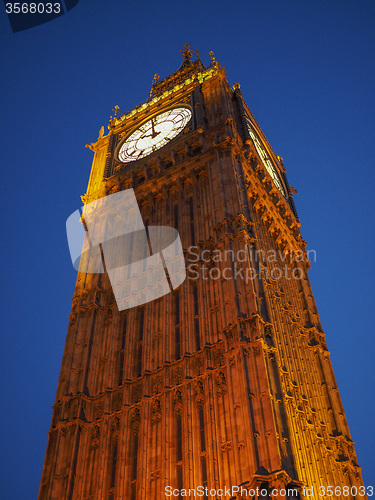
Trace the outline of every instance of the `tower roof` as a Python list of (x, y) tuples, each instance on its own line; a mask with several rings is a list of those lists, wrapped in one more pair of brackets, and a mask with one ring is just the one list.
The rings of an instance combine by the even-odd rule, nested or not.
[[(152, 104), (161, 97), (173, 91), (177, 87), (181, 87), (195, 80), (202, 81), (208, 78), (221, 69), (220, 65), (216, 60), (213, 51), (209, 52), (211, 64), (205, 67), (200, 59), (200, 54), (198, 50), (192, 51), (190, 44), (184, 44), (184, 50), (181, 49), (183, 61), (179, 68), (173, 73), (161, 80), (159, 75), (155, 73), (149, 98), (141, 106), (137, 106), (133, 109), (123, 114), (119, 114), (119, 108), (117, 105), (113, 110), (115, 115), (110, 117), (109, 130), (122, 122), (127, 118), (134, 115), (138, 111)], [(221, 68), (224, 72), (226, 68)], [(193, 60), (194, 55), (195, 59)]]

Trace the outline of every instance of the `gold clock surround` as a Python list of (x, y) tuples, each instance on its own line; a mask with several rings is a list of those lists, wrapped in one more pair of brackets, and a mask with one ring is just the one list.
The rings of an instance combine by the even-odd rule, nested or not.
[(116, 156), (121, 163), (127, 163), (141, 159), (159, 150), (172, 140), (179, 136), (191, 120), (192, 116), (192, 112), (191, 107), (185, 104), (172, 107), (162, 111), (148, 118), (140, 125), (133, 130), (122, 140), (117, 149)]

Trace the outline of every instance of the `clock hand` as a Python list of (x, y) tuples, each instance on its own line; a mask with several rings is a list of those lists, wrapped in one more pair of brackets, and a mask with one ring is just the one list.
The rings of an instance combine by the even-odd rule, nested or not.
[(142, 139), (148, 137), (153, 137), (151, 138), (157, 137), (155, 136), (159, 134), (162, 132), (156, 132), (152, 134), (144, 135), (140, 138)]
[(161, 133), (160, 131), (158, 132), (155, 131), (155, 127), (153, 119), (151, 119), (152, 133), (152, 138), (156, 137), (157, 135)]

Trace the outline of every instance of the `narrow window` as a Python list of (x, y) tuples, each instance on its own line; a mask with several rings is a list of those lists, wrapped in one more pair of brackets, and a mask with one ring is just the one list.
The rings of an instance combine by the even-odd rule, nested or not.
[(180, 297), (178, 293), (176, 293), (175, 298), (175, 323), (177, 326), (180, 322)]
[(200, 350), (200, 338), (199, 323), (199, 319), (197, 318), (195, 318), (194, 321), (195, 334), (196, 344), (196, 349), (199, 350)]
[(138, 353), (138, 376), (139, 378), (142, 374), (142, 355), (143, 357), (142, 348), (142, 343), (139, 344)]
[(180, 415), (176, 415), (177, 447), (177, 480), (179, 492), (178, 500), (183, 500), (182, 496), (181, 491), (183, 488), (182, 465), (182, 420)]
[(138, 435), (136, 434), (134, 434), (133, 439), (133, 457), (132, 470), (132, 474), (131, 476), (132, 480), (136, 480), (137, 478), (137, 471), (138, 451)]
[[(124, 253), (125, 253), (132, 257), (132, 260), (134, 260), (133, 256), (134, 248), (135, 233), (131, 231), (130, 236), (126, 238), (126, 245), (125, 243)], [(128, 280), (131, 279), (131, 272), (132, 266), (128, 266), (126, 279)]]
[(201, 450), (203, 453), (206, 449), (205, 440), (205, 436), (204, 417), (204, 412), (202, 407), (200, 407), (199, 410), (199, 414), (200, 432), (200, 436)]
[(124, 359), (124, 354), (123, 350), (120, 354), (119, 365), (120, 363), (119, 372), (119, 378), (118, 385), (122, 385), (123, 383), (123, 377)]
[(182, 423), (181, 416), (177, 416), (177, 461), (181, 461), (182, 459)]
[(193, 288), (194, 302), (194, 315), (197, 316), (199, 312), (198, 295), (197, 287), (194, 286)]
[(193, 292), (194, 312), (194, 325), (196, 344), (196, 349), (199, 350), (200, 348), (200, 339), (199, 320), (198, 315), (199, 311), (198, 296), (197, 286), (193, 286)]
[(190, 219), (191, 237), (191, 244), (194, 245), (195, 245), (195, 238), (194, 219), (194, 212), (193, 199), (191, 196), (189, 199), (190, 215)]
[(180, 298), (179, 294), (176, 294), (175, 297), (175, 356), (176, 360), (181, 358), (181, 346), (180, 325)]
[(126, 337), (127, 325), (127, 315), (124, 319), (123, 327), (122, 331), (121, 346), (120, 358), (119, 363), (120, 363), (119, 372), (119, 385), (122, 385), (123, 381), (124, 358), (124, 353)]
[(177, 229), (178, 229), (178, 207), (177, 203), (174, 207), (174, 228)]
[(131, 484), (131, 500), (136, 500), (136, 484), (135, 482)]
[(181, 359), (181, 345), (180, 332), (180, 328), (181, 327), (177, 326), (175, 328), (175, 356), (176, 360)]
[(138, 353), (138, 371), (137, 373), (139, 378), (142, 374), (142, 367), (143, 341), (144, 321), (144, 309), (141, 309), (140, 313), (139, 328), (139, 332)]
[(121, 349), (125, 349), (126, 334), (127, 330), (127, 315), (124, 320), (122, 334), (122, 338)]
[(117, 456), (118, 452), (117, 441), (114, 445), (113, 449), (112, 462), (111, 482), (111, 488), (114, 488), (115, 486), (116, 472), (117, 460)]
[(184, 500), (184, 497), (182, 496), (183, 482), (182, 468), (181, 466), (177, 466), (177, 479), (179, 494), (179, 500)]
[(143, 336), (144, 320), (144, 309), (141, 309), (140, 314), (139, 331), (139, 341), (141, 341), (143, 340)]
[[(201, 457), (201, 466), (202, 480), (202, 484), (206, 489), (207, 485), (207, 470), (206, 461), (206, 457), (202, 456), (204, 457)], [(208, 498), (207, 495), (204, 495), (205, 498)]]

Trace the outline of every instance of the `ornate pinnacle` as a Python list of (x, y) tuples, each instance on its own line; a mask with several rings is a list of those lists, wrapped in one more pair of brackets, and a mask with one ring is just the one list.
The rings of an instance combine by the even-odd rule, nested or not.
[(214, 54), (213, 50), (212, 52), (211, 50), (209, 53), (211, 60), (212, 65), (215, 65), (216, 64), (216, 60)]
[(118, 105), (116, 105), (112, 110), (114, 113), (114, 118), (116, 118), (118, 114), (119, 109), (120, 109)]
[(191, 44), (183, 44), (183, 45), (185, 49), (184, 52), (181, 48), (180, 51), (181, 51), (184, 58), (184, 62), (186, 63), (190, 63), (191, 61), (192, 53), (190, 49), (191, 48)]
[(160, 77), (161, 76), (157, 73), (155, 73), (151, 87), (150, 96), (150, 98), (152, 98), (154, 94), (154, 90), (153, 88), (156, 84), (158, 81)]

